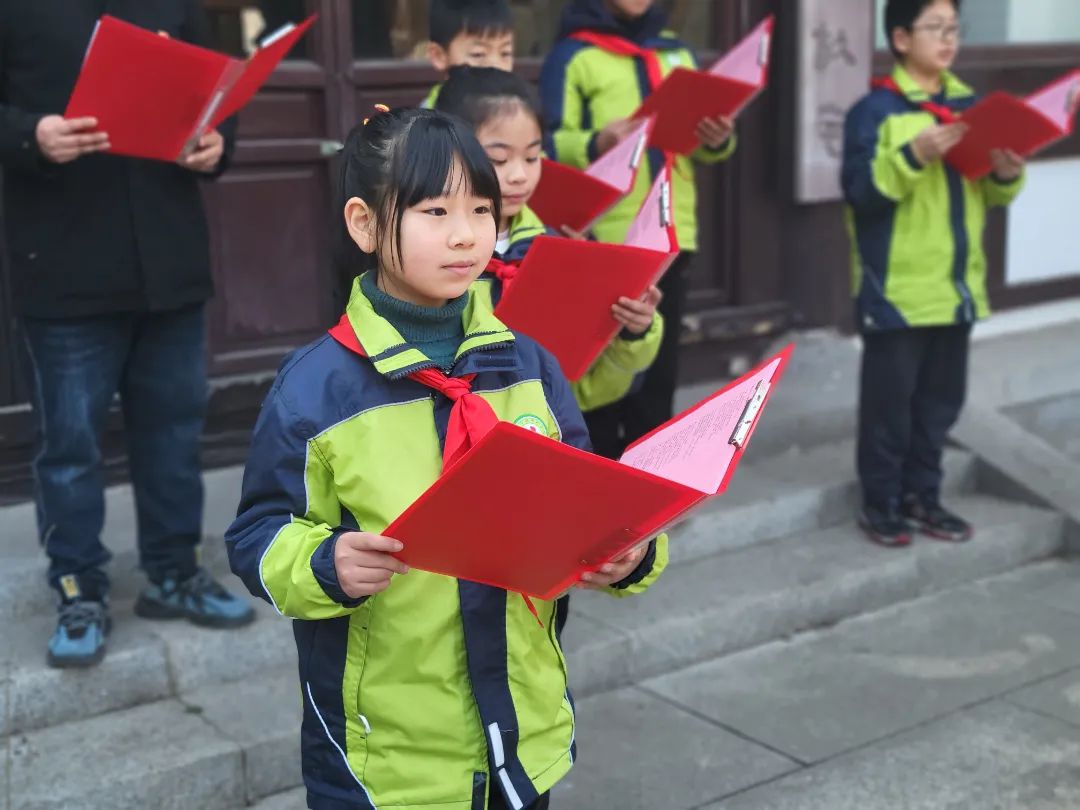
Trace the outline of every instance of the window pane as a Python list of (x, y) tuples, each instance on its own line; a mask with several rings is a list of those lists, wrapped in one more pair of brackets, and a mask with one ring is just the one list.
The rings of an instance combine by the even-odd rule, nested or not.
[[(963, 3), (962, 24), (962, 38), (964, 44), (987, 45), (1044, 43), (1080, 41), (1080, 0), (967, 0)], [(885, 0), (877, 0), (877, 47), (884, 50), (887, 46), (883, 24)]]
[[(352, 0), (355, 56), (360, 59), (398, 58), (423, 60), (428, 37), (427, 0)], [(549, 51), (557, 33), (561, 13), (568, 0), (510, 0), (514, 15), (516, 52), (519, 57), (542, 57)], [(668, 11), (671, 27), (695, 49), (704, 49), (714, 46), (714, 0), (660, 0), (662, 6)]]
[[(211, 47), (238, 57), (246, 57), (257, 47), (260, 41), (288, 23), (299, 23), (309, 15), (307, 0), (202, 0), (211, 33)], [(304, 36), (285, 58), (295, 60), (309, 58), (310, 37)]]

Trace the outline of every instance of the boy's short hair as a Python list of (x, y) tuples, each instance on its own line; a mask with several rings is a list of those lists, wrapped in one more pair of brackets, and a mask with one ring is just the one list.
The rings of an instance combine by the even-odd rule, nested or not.
[(501, 35), (513, 31), (513, 18), (512, 11), (507, 0), (430, 0), (429, 11), (429, 40), (446, 49), (456, 37), (462, 34), (481, 35)]
[[(937, 0), (888, 0), (884, 14), (884, 28), (886, 41), (894, 56), (899, 59), (902, 55), (896, 51), (892, 38), (893, 31), (897, 28), (902, 28), (910, 32), (915, 22), (927, 7), (933, 4)], [(950, 0), (959, 14), (962, 0)]]

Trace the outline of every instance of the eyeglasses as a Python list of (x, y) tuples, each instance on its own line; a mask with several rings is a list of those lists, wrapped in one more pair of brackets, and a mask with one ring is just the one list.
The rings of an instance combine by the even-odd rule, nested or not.
[(961, 36), (962, 32), (961, 26), (957, 24), (947, 24), (940, 22), (936, 22), (913, 26), (912, 31), (925, 31), (936, 36), (943, 41), (950, 39), (958, 40)]

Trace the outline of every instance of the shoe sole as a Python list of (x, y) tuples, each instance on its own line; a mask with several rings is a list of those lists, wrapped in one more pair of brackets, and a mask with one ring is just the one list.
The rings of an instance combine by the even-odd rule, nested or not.
[(256, 617), (253, 611), (243, 617), (238, 618), (220, 617), (210, 617), (203, 614), (172, 607), (140, 597), (135, 602), (134, 613), (141, 618), (153, 620), (176, 620), (183, 619), (199, 626), (216, 629), (231, 629), (246, 626), (254, 622)]
[(87, 657), (61, 657), (55, 656), (51, 651), (47, 653), (47, 662), (49, 667), (56, 669), (80, 669), (93, 667), (101, 663), (105, 656), (106, 650), (105, 644), (96, 651), (94, 655)]
[(974, 531), (970, 529), (963, 533), (950, 533), (939, 530), (912, 518), (908, 518), (915, 526), (918, 532), (933, 539), (944, 542), (959, 543), (966, 542), (973, 538)]
[(860, 522), (858, 527), (867, 537), (871, 541), (875, 544), (885, 548), (904, 548), (909, 547), (912, 543), (912, 537), (908, 534), (899, 535), (894, 537), (889, 537), (881, 534), (875, 531), (868, 526)]

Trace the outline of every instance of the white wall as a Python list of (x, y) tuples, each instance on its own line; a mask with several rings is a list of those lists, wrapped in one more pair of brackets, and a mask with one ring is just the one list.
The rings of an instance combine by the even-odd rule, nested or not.
[[(1046, 42), (1075, 41), (1080, 38), (1080, 0), (1012, 0), (1009, 11), (1009, 42)], [(977, 11), (977, 3), (972, 3), (972, 7)]]
[(1009, 209), (1006, 256), (1006, 281), (1009, 286), (1080, 275), (1080, 157), (1071, 159), (1035, 161), (1029, 165), (1024, 190)]

